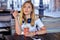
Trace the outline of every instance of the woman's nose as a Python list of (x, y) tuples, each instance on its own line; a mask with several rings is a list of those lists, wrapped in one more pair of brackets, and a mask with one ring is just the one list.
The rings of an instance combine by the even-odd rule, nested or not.
[(26, 9), (27, 10), (28, 10), (27, 6)]

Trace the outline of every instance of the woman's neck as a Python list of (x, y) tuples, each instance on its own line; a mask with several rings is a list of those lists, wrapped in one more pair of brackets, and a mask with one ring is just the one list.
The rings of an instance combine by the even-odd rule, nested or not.
[(30, 15), (25, 15), (26, 19), (30, 18)]

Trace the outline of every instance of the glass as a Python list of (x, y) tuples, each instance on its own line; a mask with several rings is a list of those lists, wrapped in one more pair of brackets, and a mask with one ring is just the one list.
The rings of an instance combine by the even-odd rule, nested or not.
[(25, 28), (24, 29), (24, 35), (27, 35), (29, 31), (29, 28), (27, 27)]

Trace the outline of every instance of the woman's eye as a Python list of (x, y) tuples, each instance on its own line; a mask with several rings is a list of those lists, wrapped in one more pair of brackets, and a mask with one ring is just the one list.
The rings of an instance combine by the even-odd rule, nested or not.
[(23, 7), (26, 8), (26, 6)]
[(27, 7), (30, 8), (30, 6)]
[(24, 6), (24, 8), (32, 8), (29, 6)]

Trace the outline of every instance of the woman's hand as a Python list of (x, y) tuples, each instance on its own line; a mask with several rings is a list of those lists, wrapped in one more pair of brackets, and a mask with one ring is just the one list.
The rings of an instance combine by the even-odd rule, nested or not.
[(24, 36), (32, 37), (37, 34), (34, 32), (30, 32)]
[(36, 34), (41, 35), (42, 34), (46, 34), (47, 32), (45, 27), (42, 27), (41, 30), (37, 31), (36, 30)]
[(13, 14), (14, 18), (16, 18), (18, 14), (18, 11), (14, 11)]

